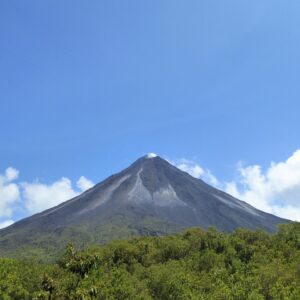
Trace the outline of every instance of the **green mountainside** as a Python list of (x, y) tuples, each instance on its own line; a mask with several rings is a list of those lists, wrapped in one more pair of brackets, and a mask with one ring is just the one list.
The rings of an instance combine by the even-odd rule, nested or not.
[(104, 246), (93, 247), (79, 252), (74, 246), (70, 245), (66, 248), (64, 254), (53, 264), (43, 264), (30, 260), (19, 260), (4, 258), (0, 259), (0, 299), (53, 299), (126, 299), (130, 300), (139, 299), (184, 300), (189, 299), (244, 300), (285, 300), (300, 300), (300, 223), (281, 224), (277, 233), (273, 235), (261, 230), (253, 231), (245, 229), (238, 229), (231, 233), (220, 232), (213, 228), (202, 230), (198, 228), (187, 229), (183, 233), (162, 237), (144, 237), (112, 242)]
[(0, 257), (6, 257), (22, 259), (37, 259), (42, 262), (53, 262), (64, 250), (67, 244), (72, 243), (77, 249), (83, 249), (89, 246), (103, 245), (111, 241), (131, 238), (141, 236), (162, 236), (182, 231), (184, 227), (169, 223), (153, 217), (148, 217), (133, 223), (133, 219), (123, 215), (111, 217), (106, 223), (94, 224), (86, 223), (74, 225), (64, 228), (43, 232), (36, 232), (32, 235), (26, 230), (21, 228), (15, 233), (10, 234), (8, 242), (6, 236), (0, 236)]

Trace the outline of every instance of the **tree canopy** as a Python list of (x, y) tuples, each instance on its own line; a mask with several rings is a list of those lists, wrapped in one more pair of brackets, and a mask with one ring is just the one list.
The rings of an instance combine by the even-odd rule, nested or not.
[(300, 223), (280, 225), (277, 234), (271, 235), (263, 231), (252, 231), (241, 228), (230, 234), (219, 232), (213, 228), (206, 230), (191, 228), (180, 234), (163, 237), (145, 237), (112, 242), (104, 246), (99, 246), (80, 251), (70, 244), (66, 249), (64, 254), (53, 264), (44, 264), (32, 261), (0, 258), (0, 299), (131, 299), (161, 299), (165, 300), (208, 299), (258, 300), (262, 299), (279, 300), (283, 299), (296, 300), (300, 299)]

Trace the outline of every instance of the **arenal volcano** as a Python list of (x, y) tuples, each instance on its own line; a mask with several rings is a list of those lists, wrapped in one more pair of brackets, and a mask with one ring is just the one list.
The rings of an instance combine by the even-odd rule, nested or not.
[(126, 169), (117, 174), (113, 175), (82, 194), (53, 208), (20, 221), (0, 231), (0, 255), (7, 255), (13, 253), (19, 253), (39, 249), (50, 253), (63, 247), (66, 243), (71, 241), (79, 245), (85, 245), (102, 243), (114, 239), (119, 239), (137, 235), (160, 235), (177, 232), (189, 227), (197, 226), (204, 228), (215, 226), (222, 231), (231, 231), (239, 227), (243, 227), (251, 229), (261, 229), (271, 232), (276, 231), (277, 224), (289, 222), (288, 221), (256, 209), (248, 204), (233, 197), (180, 170), (162, 158), (153, 154), (149, 154), (139, 159)]

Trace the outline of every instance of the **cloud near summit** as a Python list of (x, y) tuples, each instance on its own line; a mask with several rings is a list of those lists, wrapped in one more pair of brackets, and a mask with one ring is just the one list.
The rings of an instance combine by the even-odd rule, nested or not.
[(219, 183), (218, 179), (213, 175), (209, 169), (205, 169), (201, 166), (192, 160), (184, 159), (186, 158), (181, 158), (181, 159), (174, 161), (170, 161), (170, 163), (174, 165), (178, 168), (185, 172), (189, 173), (192, 176), (196, 178), (200, 178), (208, 183), (216, 187), (218, 187)]

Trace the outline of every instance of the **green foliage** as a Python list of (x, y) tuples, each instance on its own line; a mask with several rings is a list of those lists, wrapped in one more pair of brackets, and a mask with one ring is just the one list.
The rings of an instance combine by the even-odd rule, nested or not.
[(44, 264), (35, 262), (0, 258), (0, 299), (79, 299), (85, 300), (100, 299), (131, 299), (136, 300), (140, 299), (183, 300), (187, 299), (220, 300), (296, 300), (300, 299), (300, 227), (299, 223), (281, 225), (276, 235), (270, 235), (262, 231), (254, 231), (239, 229), (231, 234), (222, 233), (213, 228), (206, 231), (196, 228), (192, 228), (179, 235), (163, 237), (146, 237), (112, 242), (105, 246), (90, 248), (80, 252), (70, 243), (56, 264)]
[(66, 249), (66, 251), (64, 255), (59, 262), (59, 264), (61, 267), (66, 269), (77, 275), (82, 279), (85, 278), (92, 268), (96, 268), (99, 264), (100, 263), (100, 259), (98, 255), (96, 254), (92, 255), (88, 253), (80, 253), (76, 250), (72, 244), (69, 244)]

